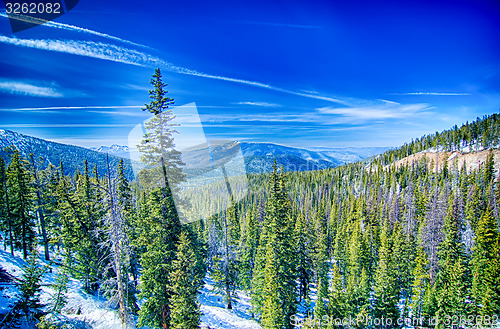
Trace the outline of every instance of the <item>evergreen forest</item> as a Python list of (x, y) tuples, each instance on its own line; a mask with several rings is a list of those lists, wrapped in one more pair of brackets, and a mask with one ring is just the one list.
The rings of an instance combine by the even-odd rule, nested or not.
[[(367, 160), (323, 170), (304, 172), (286, 172), (276, 164), (270, 174), (248, 174), (248, 195), (213, 216), (187, 224), (181, 223), (173, 194), (181, 188), (183, 179), (181, 154), (175, 149), (175, 135), (171, 124), (173, 99), (169, 97), (161, 73), (158, 68), (151, 79), (150, 102), (143, 110), (155, 115), (146, 126), (147, 133), (139, 148), (147, 165), (134, 180), (129, 179), (123, 160), (118, 163), (108, 161), (103, 168), (89, 167), (85, 159), (73, 159), (83, 168), (68, 176), (63, 162), (55, 166), (33, 156), (23, 157), (16, 148), (7, 148), (0, 159), (0, 226), (3, 248), (11, 253), (20, 252), (27, 262), (22, 278), (17, 283), (20, 293), (10, 312), (0, 317), (0, 328), (15, 328), (26, 318), (41, 328), (63, 328), (56, 315), (65, 307), (68, 277), (79, 280), (88, 294), (103, 293), (113, 304), (125, 328), (191, 329), (200, 327), (199, 291), (207, 277), (214, 281), (214, 287), (229, 310), (238, 302), (238, 291), (251, 296), (251, 316), (265, 329), (302, 328), (490, 328), (500, 325), (500, 178), (495, 148), (500, 147), (500, 114), (494, 114), (420, 138)], [(397, 166), (393, 162), (426, 150), (437, 153), (458, 152), (487, 152), (487, 160), (476, 169), (452, 159), (439, 166), (431, 156)], [(57, 278), (52, 288), (57, 292), (49, 304), (42, 304), (38, 296), (43, 277), (49, 270), (42, 262), (58, 269)], [(217, 196), (208, 196), (194, 204), (217, 202)], [(144, 182), (153, 174), (160, 178), (153, 184)]]

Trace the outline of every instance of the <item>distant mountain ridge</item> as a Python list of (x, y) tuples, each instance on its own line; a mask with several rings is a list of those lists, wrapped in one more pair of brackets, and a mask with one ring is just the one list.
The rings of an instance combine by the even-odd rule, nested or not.
[[(380, 154), (388, 148), (382, 147), (360, 148), (315, 148), (309, 149), (292, 147), (271, 143), (239, 142), (233, 142), (239, 145), (245, 161), (246, 171), (249, 173), (266, 173), (271, 171), (275, 158), (278, 166), (283, 166), (285, 171), (304, 171), (317, 170), (331, 168), (348, 163), (358, 161), (376, 154)], [(100, 152), (107, 153), (127, 158), (129, 157), (129, 148), (126, 146), (115, 145), (95, 147), (90, 149)], [(191, 151), (186, 156), (191, 159), (201, 155)], [(215, 148), (215, 152), (224, 152)]]
[[(7, 147), (14, 147), (19, 150), (23, 157), (27, 158), (32, 152), (36, 161), (43, 159), (41, 166), (44, 168), (51, 164), (57, 167), (62, 163), (64, 168), (64, 173), (68, 175), (74, 174), (76, 170), (84, 172), (84, 161), (86, 158), (90, 170), (97, 166), (99, 176), (105, 176), (107, 167), (106, 158), (106, 154), (98, 152), (81, 147), (54, 142), (6, 130), (0, 130), (0, 156), (9, 161), (10, 157), (8, 153), (5, 149)], [(124, 159), (125, 173), (129, 179), (133, 179), (133, 171), (130, 159)], [(121, 158), (110, 153), (109, 158), (111, 168), (116, 168)]]
[(91, 147), (90, 150), (102, 153), (106, 153), (125, 158), (129, 158), (129, 147), (127, 146), (122, 146), (115, 144), (114, 144), (110, 146)]
[[(28, 157), (30, 153), (34, 153), (35, 159), (43, 158), (42, 166), (46, 167), (50, 164), (57, 166), (63, 162), (65, 174), (74, 174), (76, 170), (83, 172), (84, 168), (84, 160), (87, 159), (89, 169), (93, 169), (97, 165), (99, 175), (103, 176), (106, 172), (106, 155), (108, 155), (112, 169), (116, 167), (121, 158), (124, 158), (126, 176), (130, 179), (134, 178), (132, 162), (129, 158), (129, 147), (117, 145), (94, 147), (89, 149), (77, 146), (58, 143), (6, 130), (0, 130), (0, 155), (8, 161), (9, 155), (3, 148), (10, 146), (16, 147), (24, 157)], [(360, 149), (352, 148), (320, 148), (316, 150), (297, 148), (269, 143), (234, 142), (241, 148), (247, 173), (266, 173), (271, 171), (274, 160), (287, 171), (306, 171), (332, 168), (343, 164), (360, 160), (375, 154), (381, 153), (383, 148)]]

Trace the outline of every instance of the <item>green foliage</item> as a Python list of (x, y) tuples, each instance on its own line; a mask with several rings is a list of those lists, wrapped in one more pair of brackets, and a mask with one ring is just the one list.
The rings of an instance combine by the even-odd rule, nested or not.
[(286, 319), (282, 311), (280, 293), (280, 283), (277, 274), (278, 270), (276, 250), (275, 249), (274, 240), (272, 239), (266, 244), (266, 258), (264, 279), (263, 304), (261, 307), (262, 311), (262, 327), (265, 329), (276, 329), (283, 328), (284, 322)]
[(22, 249), (24, 259), (27, 259), (29, 247), (34, 239), (35, 232), (34, 229), (33, 206), (32, 200), (33, 196), (29, 183), (28, 171), (26, 167), (26, 160), (22, 159), (19, 151), (16, 149), (11, 152), (11, 161), (7, 169), (7, 184), (10, 203), (9, 207), (10, 219), (14, 236), (15, 246)]
[(499, 253), (498, 244), (499, 237), (498, 227), (494, 219), (490, 208), (488, 207), (486, 211), (481, 217), (477, 226), (472, 262), (472, 272), (473, 276), (472, 283), (472, 295), (476, 302), (476, 311), (481, 315), (489, 315), (498, 314), (500, 305), (498, 295), (499, 291), (498, 278), (500, 275), (499, 260), (498, 262)]
[(142, 141), (138, 146), (138, 150), (142, 153), (141, 160), (150, 167), (142, 171), (141, 175), (149, 176), (150, 182), (153, 186), (157, 185), (159, 179), (162, 186), (169, 183), (171, 188), (175, 189), (177, 184), (183, 180), (184, 176), (180, 167), (184, 164), (181, 160), (181, 153), (175, 149), (174, 137), (175, 129), (175, 124), (170, 122), (175, 118), (170, 107), (174, 102), (174, 100), (166, 96), (168, 92), (165, 88), (168, 84), (163, 83), (161, 71), (157, 67), (150, 83), (153, 88), (149, 91), (150, 103), (146, 105), (143, 111), (148, 111), (154, 115), (145, 125), (146, 132)]
[(439, 247), (439, 264), (440, 270), (438, 273), (435, 286), (436, 288), (437, 309), (436, 313), (437, 317), (443, 319), (455, 317), (463, 317), (467, 315), (466, 303), (466, 299), (468, 295), (468, 270), (466, 266), (464, 251), (464, 247), (461, 241), (462, 233), (462, 226), (461, 214), (459, 206), (460, 198), (450, 195), (449, 207), (443, 227), (443, 232), (444, 238)]
[(54, 293), (51, 298), (49, 302), (49, 313), (54, 313), (59, 314), (66, 305), (68, 301), (67, 293), (68, 289), (68, 283), (69, 281), (67, 273), (62, 269), (60, 268), (58, 273), (56, 276), (55, 282), (52, 286)]
[(243, 225), (241, 239), (239, 246), (238, 256), (239, 262), (239, 284), (244, 290), (248, 291), (252, 290), (251, 282), (255, 265), (255, 261), (259, 240), (259, 229), (256, 216), (256, 206), (247, 212), (247, 215)]
[(38, 262), (38, 254), (33, 247), (33, 251), (30, 255), (28, 263), (23, 268), (23, 274), (17, 285), (20, 292), (19, 298), (17, 304), (14, 308), (18, 308), (23, 312), (27, 319), (33, 321), (35, 316), (37, 316), (41, 311), (42, 305), (39, 298), (41, 291), (41, 283), (43, 275), (46, 273), (46, 268)]
[(498, 128), (500, 124), (500, 115), (496, 113), (477, 119), (471, 123), (467, 122), (459, 128), (456, 126), (452, 129), (446, 130), (440, 133), (438, 132), (418, 138), (411, 142), (405, 144), (399, 148), (385, 152), (381, 157), (384, 165), (389, 164), (402, 158), (422, 151), (432, 147), (442, 150), (449, 151), (456, 150), (460, 151), (467, 147), (477, 151), (479, 147), (488, 148), (499, 145), (499, 140), (500, 136)]
[[(206, 220), (186, 225), (180, 223), (172, 195), (182, 178), (179, 153), (174, 148), (171, 106), (173, 101), (168, 97), (158, 69), (152, 79), (151, 103), (144, 108), (156, 116), (147, 125), (148, 131), (141, 145), (148, 167), (136, 181), (127, 181), (127, 161), (116, 162), (117, 177), (102, 178), (103, 168), (94, 167), (92, 175), (88, 166), (96, 161), (84, 161), (69, 175), (68, 168), (50, 166), (37, 172), (38, 178), (34, 179), (33, 162), (30, 166), (19, 151), (11, 150), (8, 168), (0, 161), (0, 226), (7, 243), (13, 242), (13, 249), (23, 249), (26, 255), (36, 237), (35, 228), (43, 207), (51, 249), (64, 255), (72, 275), (82, 280), (88, 292), (103, 291), (103, 282), (112, 281), (117, 275), (117, 268), (123, 269), (123, 283), (127, 290), (127, 308), (137, 311), (136, 292), (142, 303), (139, 313), (139, 326), (185, 328), (198, 327), (200, 313), (195, 299), (208, 265), (217, 286), (228, 302), (233, 300), (237, 287), (246, 290), (252, 297), (253, 311), (264, 328), (290, 328), (290, 317), (297, 312), (297, 304), (301, 303), (313, 328), (324, 315), (333, 318), (368, 316), (396, 319), (400, 316), (420, 317), (478, 315), (498, 315), (500, 311), (500, 238), (498, 219), (500, 184), (496, 180), (494, 156), (498, 151), (491, 151), (484, 166), (477, 170), (466, 169), (451, 161), (441, 168), (435, 168), (435, 159), (425, 158), (417, 162), (395, 166), (389, 162), (432, 147), (447, 151), (498, 146), (499, 116), (495, 114), (451, 130), (423, 137), (364, 163), (355, 163), (328, 170), (283, 174), (275, 165), (270, 175), (248, 175), (249, 193), (244, 199)], [(119, 239), (119, 267), (109, 266), (113, 253), (109, 241), (110, 222), (105, 220), (112, 210), (109, 200), (110, 186), (115, 186), (116, 213), (123, 219), (123, 239)], [(23, 294), (25, 309), (38, 311), (39, 272), (31, 265), (25, 271)], [(54, 312), (60, 311), (64, 302), (65, 277), (57, 277), (55, 300), (49, 305)], [(317, 288), (315, 308), (311, 311), (310, 302), (313, 283)], [(213, 201), (211, 195), (193, 202), (198, 205)], [(154, 179), (149, 185), (141, 184), (145, 178)], [(52, 325), (44, 319), (43, 326)]]
[(139, 312), (139, 326), (161, 327), (170, 325), (171, 301), (172, 292), (170, 288), (170, 274), (172, 270), (172, 263), (175, 258), (177, 241), (182, 229), (168, 184), (166, 188), (157, 188), (150, 193), (147, 204), (149, 210), (147, 218), (138, 218), (138, 236), (136, 242), (137, 246), (144, 249), (140, 259), (140, 263), (143, 269), (141, 279), (139, 299), (144, 297), (145, 301)]
[(221, 216), (215, 216), (223, 222), (219, 224), (223, 228), (221, 245), (212, 258), (212, 262), (211, 275), (215, 282), (215, 288), (218, 293), (223, 295), (228, 309), (232, 309), (232, 305), (236, 302), (236, 290), (239, 284), (239, 275), (240, 267), (237, 249), (240, 236), (239, 232), (240, 228), (237, 209), (235, 204), (231, 203), (230, 207), (223, 212)]
[(179, 238), (177, 249), (176, 258), (173, 262), (170, 277), (172, 296), (172, 302), (171, 325), (172, 329), (190, 329), (199, 328), (201, 314), (199, 310), (199, 306), (197, 301), (198, 289), (198, 285), (196, 279), (197, 275), (196, 262), (191, 261), (197, 257), (192, 243), (186, 233), (182, 233)]
[(412, 290), (411, 294), (412, 298), (411, 305), (412, 312), (416, 318), (422, 317), (422, 311), (426, 289), (428, 285), (429, 280), (429, 276), (427, 267), (429, 263), (426, 255), (422, 247), (420, 246), (417, 251), (417, 256), (415, 260), (416, 265), (413, 271), (414, 280), (412, 284)]
[(383, 227), (380, 240), (381, 242), (379, 252), (379, 263), (375, 273), (374, 292), (375, 303), (374, 308), (374, 317), (379, 318), (391, 318), (395, 324), (399, 314), (396, 305), (398, 298), (398, 294), (396, 280), (395, 264), (392, 257), (393, 246), (390, 240), (388, 223), (386, 221)]

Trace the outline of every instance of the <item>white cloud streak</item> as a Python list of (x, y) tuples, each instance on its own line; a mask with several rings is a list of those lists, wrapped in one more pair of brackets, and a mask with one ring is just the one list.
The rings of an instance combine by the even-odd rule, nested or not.
[(12, 94), (40, 97), (59, 98), (64, 96), (63, 94), (52, 87), (38, 86), (31, 83), (22, 82), (18, 81), (4, 81), (0, 80), (0, 92), (4, 92)]
[(264, 83), (253, 81), (217, 75), (209, 74), (186, 68), (180, 67), (149, 54), (135, 50), (101, 42), (69, 40), (41, 39), (21, 39), (10, 37), (0, 35), (0, 42), (16, 46), (32, 48), (77, 55), (144, 67), (160, 67), (176, 73), (242, 84), (266, 89), (293, 95), (351, 106), (351, 104), (345, 100), (317, 94), (310, 94), (277, 87)]
[(297, 24), (281, 23), (269, 22), (249, 21), (245, 21), (241, 23), (255, 25), (257, 25), (271, 26), (278, 27), (302, 28), (303, 29), (317, 29), (322, 28), (322, 26), (314, 25)]
[(448, 92), (411, 92), (407, 93), (395, 93), (391, 95), (412, 95), (433, 96), (468, 96), (472, 94), (468, 93)]
[(233, 104), (240, 105), (248, 105), (262, 107), (281, 107), (281, 105), (279, 104), (264, 102), (263, 102), (244, 101), (240, 102), (238, 102)]
[(85, 28), (67, 24), (51, 21), (44, 20), (40, 18), (32, 17), (20, 14), (11, 14), (10, 16), (3, 12), (0, 12), (0, 17), (6, 17), (4, 18), (14, 19), (25, 22), (30, 23), (39, 24), (43, 24), (43, 26), (65, 30), (73, 31), (88, 34), (97, 36), (111, 40), (120, 42), (140, 47), (149, 48), (147, 46), (127, 40), (107, 34)]
[(58, 111), (74, 110), (85, 109), (114, 109), (137, 108), (141, 108), (145, 106), (139, 105), (127, 106), (123, 106), (117, 105), (119, 106), (69, 106), (47, 107), (40, 107), (18, 108), (0, 108), (0, 111), (17, 111), (21, 112), (24, 111), (30, 111), (34, 112), (39, 111), (47, 111), (45, 110)]
[(1, 128), (105, 128), (126, 127), (133, 127), (137, 124), (23, 124), (25, 123), (18, 124), (14, 123), (12, 124), (4, 124), (0, 125)]
[(355, 120), (360, 120), (364, 121), (368, 120), (387, 119), (402, 119), (407, 118), (424, 113), (432, 108), (427, 104), (401, 104), (393, 102), (378, 105), (366, 106), (361, 107), (339, 108), (325, 107), (317, 109), (320, 114), (331, 114), (338, 115)]

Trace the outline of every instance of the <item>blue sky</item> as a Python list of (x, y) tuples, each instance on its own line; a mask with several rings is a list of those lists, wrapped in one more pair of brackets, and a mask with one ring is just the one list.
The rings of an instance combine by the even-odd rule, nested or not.
[(500, 110), (500, 5), (494, 1), (381, 1), (373, 2), (351, 1), (281, 1), (277, 2), (253, 1), (235, 3), (212, 1), (150, 1), (146, 2), (81, 0), (76, 7), (52, 23), (13, 34), (3, 8), (0, 17), (0, 127), (43, 138), (87, 147), (114, 144), (126, 145), (128, 132), (148, 116), (139, 109), (148, 101), (149, 80), (156, 66), (161, 68), (171, 97), (180, 105), (196, 102), (207, 137), (259, 142), (273, 142), (297, 147), (396, 146), (422, 135), (448, 128)]

